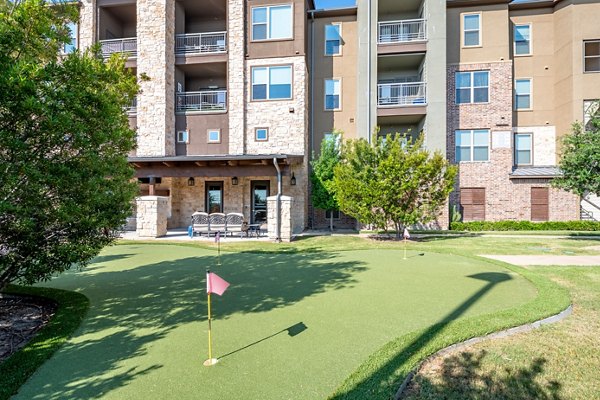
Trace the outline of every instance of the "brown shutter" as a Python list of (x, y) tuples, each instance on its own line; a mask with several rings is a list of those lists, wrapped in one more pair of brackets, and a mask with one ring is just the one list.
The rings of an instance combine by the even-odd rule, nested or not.
[(549, 221), (549, 188), (539, 188), (531, 187), (531, 221)]
[(485, 220), (485, 188), (461, 188), (460, 196), (461, 200), (461, 204), (463, 211), (463, 222), (474, 221), (481, 221)]

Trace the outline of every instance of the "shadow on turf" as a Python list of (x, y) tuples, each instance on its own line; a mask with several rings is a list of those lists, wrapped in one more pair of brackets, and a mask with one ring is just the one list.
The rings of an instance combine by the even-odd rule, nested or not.
[(504, 282), (511, 280), (511, 276), (505, 273), (493, 272), (487, 272), (467, 276), (487, 283), (485, 285), (437, 323), (428, 328), (419, 336), (402, 348), (398, 349), (397, 353), (365, 379), (360, 381), (347, 391), (338, 394), (331, 398), (332, 400), (353, 399), (360, 400), (370, 398), (376, 399), (393, 398), (397, 387), (390, 383), (389, 378), (394, 375), (394, 371), (401, 365), (405, 363), (440, 334), (442, 334), (445, 327), (453, 321), (459, 318), (472, 306), (495, 286)]
[(488, 355), (484, 350), (477, 353), (463, 352), (445, 358), (442, 363), (438, 379), (433, 379), (419, 374), (407, 389), (402, 399), (410, 400), (423, 399), (451, 399), (470, 400), (493, 399), (526, 399), (549, 400), (561, 400), (560, 393), (561, 385), (558, 381), (541, 382), (540, 376), (543, 372), (546, 360), (538, 357), (532, 361), (530, 366), (524, 368), (506, 367), (503, 371), (484, 373), (482, 369), (482, 360)]
[[(43, 372), (51, 375), (43, 387), (35, 388), (36, 399), (87, 399), (99, 397), (127, 384), (138, 377), (160, 369), (163, 365), (155, 364), (140, 370), (123, 368), (122, 362), (144, 355), (151, 344), (164, 337), (180, 325), (192, 322), (206, 321), (205, 271), (208, 267), (232, 284), (222, 298), (215, 298), (213, 302), (213, 319), (227, 319), (231, 314), (261, 312), (294, 304), (307, 297), (330, 290), (336, 290), (355, 284), (354, 275), (366, 269), (359, 261), (336, 261), (336, 253), (305, 253), (226, 253), (221, 255), (222, 267), (215, 267), (217, 256), (191, 257), (139, 266), (135, 268), (104, 272), (93, 265), (82, 274), (73, 275), (67, 286), (83, 291), (91, 300), (93, 306), (76, 334), (76, 340), (69, 341), (59, 352), (60, 361), (59, 370)], [(301, 323), (283, 330), (295, 335), (307, 328)], [(110, 257), (116, 261), (129, 255), (124, 254)]]

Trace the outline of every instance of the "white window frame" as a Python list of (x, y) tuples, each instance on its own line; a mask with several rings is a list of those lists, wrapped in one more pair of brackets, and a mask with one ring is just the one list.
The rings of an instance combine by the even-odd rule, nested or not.
[[(459, 129), (455, 131), (455, 161), (459, 163), (474, 163), (489, 162), (491, 154), (490, 153), (491, 147), (490, 143), (491, 139), (491, 131), (488, 129)], [(483, 147), (481, 146), (474, 146), (474, 132), (483, 132), (483, 131), (487, 132), (488, 141), (487, 144), (487, 156), (488, 156), (486, 160), (474, 160), (474, 151), (475, 147)], [(468, 145), (461, 144), (460, 147), (457, 143), (458, 133), (461, 132), (470, 132), (470, 141)], [(470, 148), (470, 160), (459, 160), (460, 148)]]
[[(283, 3), (281, 4), (277, 4), (256, 6), (251, 8), (251, 28), (252, 42), (276, 41), (285, 40), (290, 40), (294, 38), (294, 3)], [(277, 8), (279, 7), (290, 7), (291, 20), (290, 23), (292, 28), (291, 31), (291, 35), (288, 37), (284, 37), (270, 38), (270, 26), (271, 25), (270, 16), (271, 15), (270, 10), (272, 8)], [(254, 10), (262, 8), (266, 9), (266, 23), (254, 23)], [(266, 39), (258, 39), (254, 37), (254, 25), (266, 25)]]
[[(533, 165), (534, 161), (533, 157), (534, 145), (534, 140), (533, 133), (529, 132), (516, 132), (513, 137), (514, 145), (514, 156), (513, 154), (514, 160), (514, 165), (519, 166), (529, 166)], [(518, 163), (518, 159), (517, 152), (518, 154), (517, 143), (517, 136), (529, 136), (531, 145), (529, 150), (530, 154), (530, 162), (528, 163)]]
[(583, 43), (583, 72), (586, 73), (600, 73), (600, 69), (596, 70), (592, 70), (590, 71), (586, 70), (586, 59), (591, 58), (599, 58), (600, 60), (600, 54), (596, 55), (588, 56), (586, 56), (586, 44), (589, 43), (599, 43), (599, 47), (600, 45), (600, 39), (595, 39), (593, 40), (584, 40)]
[[(515, 57), (520, 57), (529, 56), (533, 55), (533, 23), (515, 23), (513, 30), (513, 53)], [(528, 42), (529, 48), (529, 52), (522, 54), (517, 54), (517, 43), (516, 36), (517, 28), (523, 26), (529, 26), (529, 38)]]
[[(482, 12), (474, 12), (472, 13), (465, 13), (461, 14), (461, 44), (463, 48), (473, 48), (482, 47)], [(474, 15), (478, 16), (479, 27), (477, 28), (478, 34), (478, 43), (475, 45), (467, 45), (465, 42), (465, 37), (467, 32), (474, 32), (474, 29), (467, 30), (466, 27), (465, 20), (467, 16), (472, 16)]]
[(189, 143), (189, 131), (187, 130), (183, 130), (181, 131), (177, 131), (177, 143)]
[[(514, 111), (529, 111), (533, 110), (533, 78), (517, 78), (514, 82)], [(519, 94), (517, 91), (517, 81), (529, 81), (529, 94), (523, 93)], [(529, 97), (529, 108), (518, 108), (517, 100), (518, 96), (526, 96), (527, 94)]]
[[(207, 142), (210, 143), (221, 143), (221, 129), (207, 129)], [(218, 140), (211, 140), (211, 132), (217, 132), (218, 136)]]
[[(333, 22), (335, 23), (330, 23), (325, 25), (324, 28), (324, 56), (328, 56), (332, 57), (337, 56), (341, 56), (343, 51), (342, 36), (342, 23), (340, 22)], [(333, 53), (329, 54), (327, 51), (327, 41), (328, 43), (327, 34), (327, 27), (329, 26), (338, 26), (339, 36), (339, 52), (337, 53)]]
[[(324, 111), (341, 111), (342, 109), (342, 79), (340, 78), (325, 78), (324, 81)], [(338, 88), (339, 86), (339, 93), (336, 95), (339, 97), (338, 106), (337, 108), (328, 108), (327, 105), (327, 95), (336, 96), (335, 92), (335, 90), (333, 94), (328, 94), (327, 91), (327, 82), (330, 81), (338, 81), (339, 83)], [(335, 84), (334, 87), (335, 89)]]
[[(62, 55), (66, 55), (74, 52), (78, 50), (79, 48), (79, 22), (69, 22), (68, 25), (74, 25), (75, 31), (71, 37), (69, 38), (74, 39), (74, 43), (68, 43), (70, 44), (64, 43), (61, 47), (60, 52)], [(68, 52), (67, 50), (66, 52), (66, 46), (70, 46), (73, 45), (74, 47), (73, 51)]]
[[(283, 65), (256, 66), (252, 67), (250, 72), (251, 76), (251, 101), (285, 101), (292, 100), (294, 96), (294, 72), (293, 65), (289, 64)], [(281, 68), (285, 67), (290, 69), (290, 98), (271, 98), (270, 94), (271, 80), (271, 76), (270, 72), (271, 68)], [(254, 71), (257, 69), (266, 69), (267, 73), (267, 82), (266, 99), (255, 99), (254, 96)]]
[[(268, 141), (269, 137), (269, 129), (265, 127), (258, 127), (256, 128), (255, 129), (255, 141), (260, 142), (264, 142)], [(258, 131), (262, 131), (261, 130), (266, 132), (266, 138), (262, 139), (261, 140), (258, 136)]]
[[(474, 71), (455, 71), (455, 104), (459, 105), (466, 104), (488, 104), (490, 101), (490, 79), (491, 75), (489, 70), (478, 70)], [(458, 102), (458, 92), (459, 88), (457, 84), (458, 79), (456, 78), (460, 74), (467, 74), (467, 73), (471, 75), (471, 83), (469, 88), (470, 90), (470, 102)], [(487, 73), (488, 77), (488, 82), (487, 86), (475, 86), (474, 77), (475, 73), (481, 73), (483, 72)], [(487, 102), (475, 102), (475, 89), (480, 89), (486, 87), (487, 89)]]

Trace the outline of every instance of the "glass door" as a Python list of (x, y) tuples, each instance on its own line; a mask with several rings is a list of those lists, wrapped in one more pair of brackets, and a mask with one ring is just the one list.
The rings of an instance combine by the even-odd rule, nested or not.
[(223, 182), (206, 182), (206, 212), (210, 214), (213, 213), (223, 213)]
[(269, 197), (269, 191), (270, 181), (251, 181), (251, 224), (262, 224), (267, 222), (267, 197)]

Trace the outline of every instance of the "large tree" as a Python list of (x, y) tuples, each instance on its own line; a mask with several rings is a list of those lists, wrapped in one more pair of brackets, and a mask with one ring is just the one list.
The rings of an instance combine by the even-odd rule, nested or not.
[(440, 152), (431, 153), (423, 148), (423, 137), (413, 140), (403, 135), (397, 134), (374, 138), (372, 145), (363, 139), (346, 142), (342, 148), (342, 160), (335, 169), (335, 173), (333, 185), (340, 208), (343, 212), (356, 218), (361, 222), (371, 224), (376, 228), (386, 230), (391, 223), (399, 239), (403, 227), (420, 223), (427, 223), (437, 218), (449, 194), (452, 190), (458, 169), (450, 164)]
[(321, 144), (319, 157), (311, 162), (312, 169), (310, 178), (311, 180), (311, 198), (313, 206), (330, 212), (330, 230), (333, 231), (333, 211), (340, 210), (336, 200), (333, 188), (334, 168), (339, 163), (340, 157), (340, 150), (339, 145), (341, 141), (341, 133), (335, 131), (332, 135), (323, 139)]
[(67, 24), (77, 19), (77, 9), (71, 5), (48, 6), (43, 0), (0, 1), (0, 291), (10, 282), (32, 283), (46, 279), (77, 264), (84, 264), (115, 239), (115, 231), (130, 213), (137, 186), (132, 182), (133, 173), (125, 157), (135, 146), (135, 133), (129, 128), (128, 119), (123, 110), (132, 100), (137, 88), (135, 77), (124, 69), (124, 60), (117, 57), (104, 61), (97, 50), (71, 54), (66, 56), (60, 54), (61, 47), (70, 40)]
[(562, 155), (559, 165), (563, 175), (552, 181), (554, 185), (574, 193), (581, 196), (586, 196), (589, 192), (600, 196), (600, 116), (597, 112), (586, 125), (585, 127), (578, 123), (573, 124), (572, 133), (565, 136), (562, 141)]

